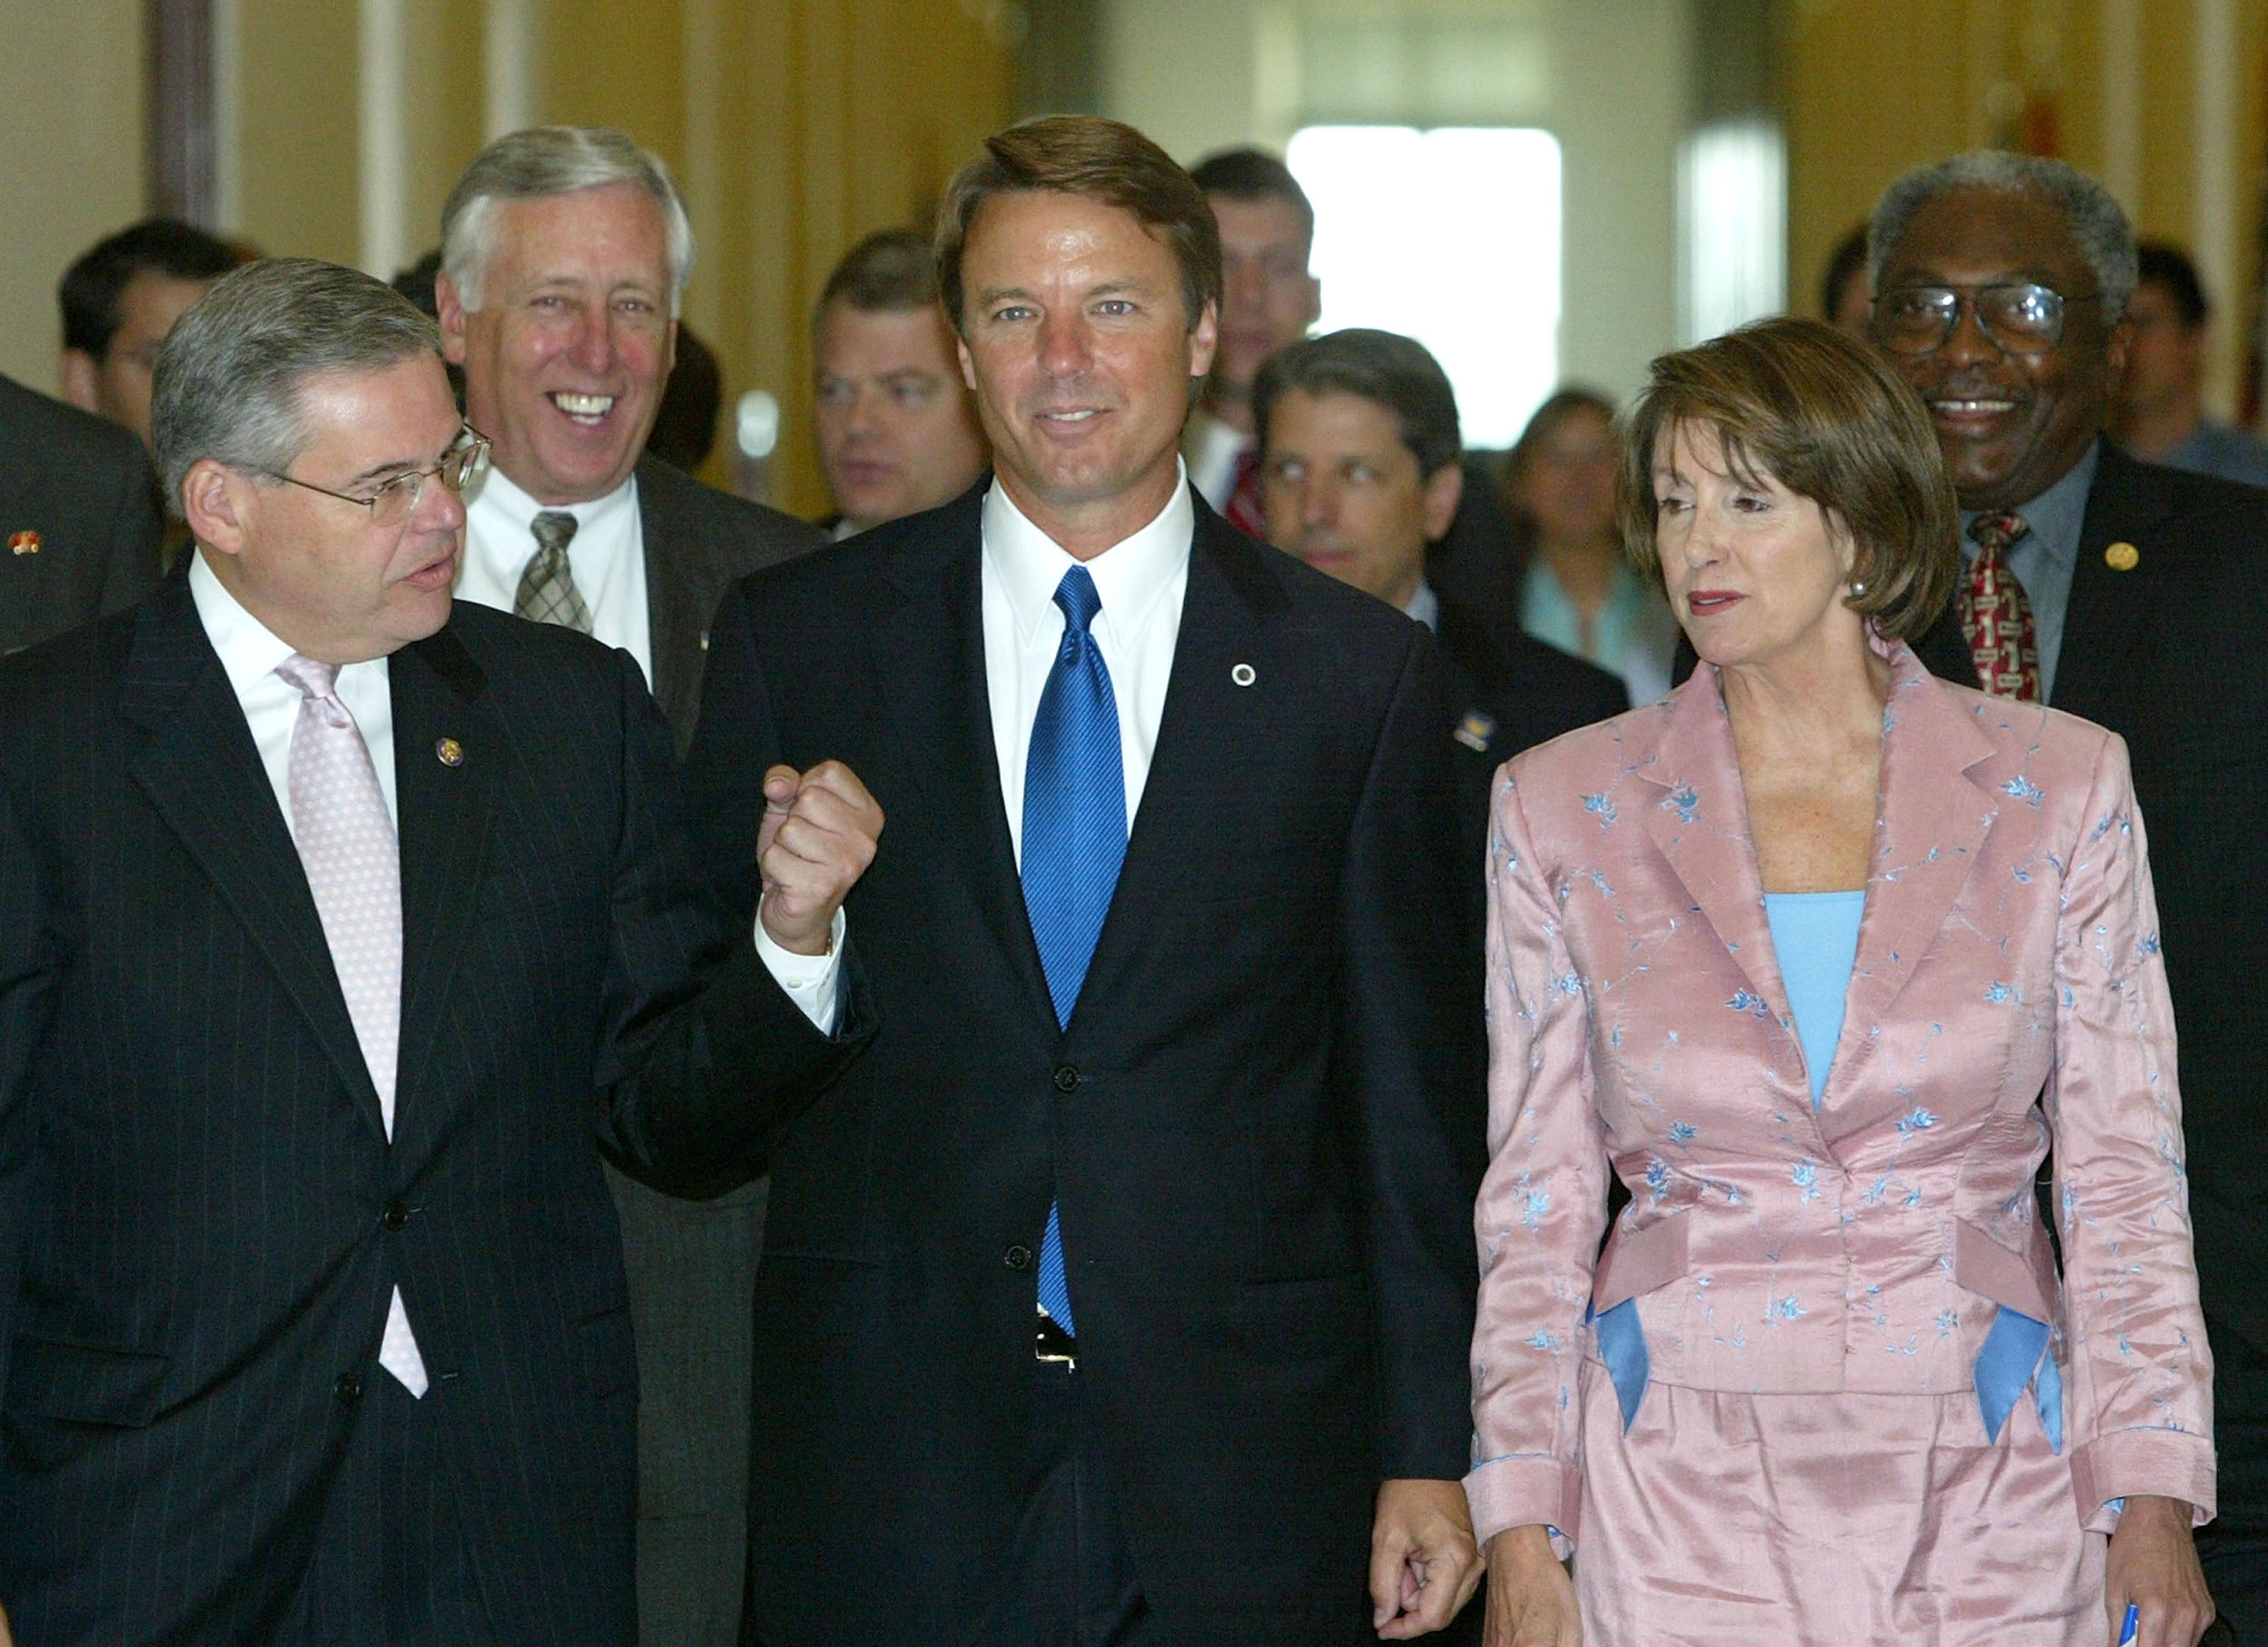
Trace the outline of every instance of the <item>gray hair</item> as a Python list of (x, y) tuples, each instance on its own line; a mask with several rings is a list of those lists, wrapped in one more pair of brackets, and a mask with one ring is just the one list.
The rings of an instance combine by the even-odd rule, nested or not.
[(483, 276), (496, 248), (496, 208), (501, 201), (543, 198), (627, 182), (640, 186), (659, 203), (665, 218), (671, 273), (670, 311), (674, 319), (694, 261), (696, 247), (685, 209), (662, 161), (617, 129), (543, 125), (515, 131), (494, 140), (468, 164), (444, 204), (441, 221), (442, 265), (466, 310), (477, 312), (484, 303)]
[(2137, 281), (2137, 252), (2133, 231), (2124, 210), (2102, 183), (2059, 159), (1996, 151), (1972, 151), (1907, 173), (1884, 190), (1872, 214), (1867, 240), (1869, 286), (1878, 292), (1881, 270), (1913, 216), (1924, 206), (1946, 195), (1964, 189), (2029, 196), (2058, 211), (2075, 248), (2091, 268), (2102, 299), (2106, 325), (2122, 319)]
[(170, 510), (180, 516), (182, 483), (193, 464), (208, 458), (246, 470), (283, 474), (307, 443), (299, 390), (307, 380), (328, 373), (379, 372), (423, 354), (440, 358), (437, 325), (388, 285), (357, 270), (308, 258), (269, 257), (222, 277), (175, 324), (156, 358), (151, 433)]

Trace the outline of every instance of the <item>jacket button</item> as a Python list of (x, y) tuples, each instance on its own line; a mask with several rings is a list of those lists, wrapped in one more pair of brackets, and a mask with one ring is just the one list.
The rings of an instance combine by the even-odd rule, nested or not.
[(399, 1231), (405, 1227), (409, 1218), (409, 1209), (399, 1199), (388, 1201), (381, 1215), (380, 1221), (383, 1227), (389, 1231)]
[(1067, 1095), (1075, 1091), (1080, 1083), (1080, 1074), (1075, 1067), (1066, 1064), (1057, 1068), (1053, 1075), (1053, 1083), (1057, 1091)]
[(1033, 1253), (1028, 1247), (1021, 1244), (1013, 1244), (1006, 1248), (1004, 1256), (1005, 1265), (1012, 1271), (1020, 1273), (1029, 1271), (1033, 1263)]
[(339, 1375), (334, 1384), (335, 1395), (341, 1400), (350, 1402), (358, 1400), (362, 1392), (363, 1382), (359, 1375), (351, 1371)]

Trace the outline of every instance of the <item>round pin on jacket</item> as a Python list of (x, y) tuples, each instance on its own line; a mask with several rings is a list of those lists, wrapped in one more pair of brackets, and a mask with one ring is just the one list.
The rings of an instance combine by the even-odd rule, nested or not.
[(435, 751), (438, 758), (444, 764), (453, 768), (460, 766), (464, 762), (465, 755), (462, 746), (456, 739), (444, 736), (436, 742)]
[(2133, 570), (2139, 565), (2139, 555), (2138, 549), (2131, 543), (2121, 541), (2109, 544), (2104, 553), (2105, 563), (2113, 570), (2123, 572)]
[(1240, 662), (1232, 667), (1231, 676), (1233, 683), (1240, 687), (1248, 687), (1254, 684), (1256, 678), (1256, 672), (1249, 663)]

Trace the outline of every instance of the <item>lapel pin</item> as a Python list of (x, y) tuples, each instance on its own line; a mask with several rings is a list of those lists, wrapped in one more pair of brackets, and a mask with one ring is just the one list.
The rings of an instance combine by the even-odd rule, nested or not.
[(1478, 752), (1486, 753), (1497, 727), (1496, 719), (1482, 711), (1475, 709), (1466, 712), (1452, 735), (1457, 742)]
[(465, 752), (460, 743), (453, 738), (443, 737), (437, 741), (435, 747), (436, 756), (442, 764), (452, 768), (461, 766), (465, 759)]
[(1239, 687), (1250, 687), (1256, 681), (1256, 672), (1249, 663), (1239, 662), (1233, 666), (1231, 671), (1232, 681)]
[(2104, 554), (2105, 562), (2112, 569), (2121, 572), (2131, 572), (2138, 566), (2140, 557), (2138, 549), (2131, 543), (2121, 541), (2109, 544)]
[(41, 545), (40, 535), (36, 530), (26, 529), (15, 532), (9, 537), (9, 547), (11, 553), (17, 556), (37, 554)]

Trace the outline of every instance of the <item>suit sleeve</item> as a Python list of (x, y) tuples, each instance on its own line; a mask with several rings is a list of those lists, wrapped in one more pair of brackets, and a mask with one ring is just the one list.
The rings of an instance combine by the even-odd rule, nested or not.
[(1476, 1536), (1484, 1540), (1510, 1527), (1543, 1524), (1572, 1540), (1579, 1535), (1581, 1397), (1578, 1379), (1594, 1262), (1605, 1221), (1606, 1147), (1594, 1099), (1587, 998), (1525, 818), (1516, 764), (1499, 775), (1488, 851), (1490, 891), (1486, 945), (1489, 1066), (1488, 1168), (1474, 1216), (1482, 1271), (1471, 1357), (1476, 1462), (1466, 1482)]
[(2078, 844), (2065, 877), (2057, 942), (2057, 1060), (2047, 1096), (2062, 1246), (2072, 1466), (2080, 1513), (2095, 1531), (2116, 1525), (2105, 1501), (2133, 1493), (2169, 1496), (2191, 1503), (2200, 1523), (2212, 1518), (2215, 1499), (2211, 1364), (2193, 1259), (2172, 1007), (2167, 986), (2143, 824), (2134, 801), (2124, 742), (2110, 735), (2095, 766)]
[(630, 661), (622, 656), (620, 685), (626, 741), (622, 821), (612, 900), (613, 939), (596, 1080), (602, 1097), (602, 1142), (661, 1187), (684, 1193), (711, 1193), (763, 1171), (771, 1142), (858, 1052), (873, 1030), (871, 1009), (853, 956), (844, 956), (843, 1008), (834, 1035), (822, 1035), (762, 965), (747, 922), (728, 919), (696, 873), (688, 846), (688, 822), (666, 726)]
[(1386, 1478), (1458, 1479), (1469, 1459), (1470, 1429), (1462, 1352), (1469, 1333), (1474, 1275), (1468, 1221), (1479, 1173), (1483, 1124), (1477, 940), (1455, 878), (1462, 867), (1451, 743), (1440, 733), (1441, 690), (1430, 638), (1416, 629), (1358, 804), (1341, 893), (1348, 937), (1341, 1049), (1359, 1122), (1366, 1248), (1382, 1422), (1381, 1463)]
[(0, 780), (0, 1406), (4, 1406), (29, 1208), (37, 1119), (31, 1108), (33, 1067), (45, 1036), (57, 961), (40, 872), (4, 779)]

